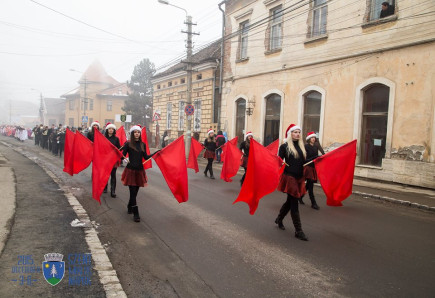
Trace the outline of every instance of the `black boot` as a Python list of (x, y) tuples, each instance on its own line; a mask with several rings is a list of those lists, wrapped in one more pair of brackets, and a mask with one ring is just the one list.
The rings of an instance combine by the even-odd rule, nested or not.
[(208, 167), (207, 167), (204, 172), (204, 176), (207, 177), (208, 177), (207, 172), (208, 171)]
[(107, 193), (107, 187), (108, 189), (107, 183), (104, 189), (103, 193)]
[(135, 222), (140, 222), (140, 218), (137, 204), (136, 206), (133, 206), (132, 208), (133, 214), (133, 218)]
[(310, 198), (311, 202), (311, 207), (316, 210), (319, 210), (320, 208), (317, 204), (316, 200), (315, 199), (313, 191), (311, 190), (309, 193)]
[(284, 218), (288, 213), (290, 209), (290, 204), (289, 206), (288, 200), (287, 202), (283, 204), (281, 208), (278, 216), (275, 221), (275, 222), (278, 226), (279, 229), (284, 230), (285, 230), (285, 226), (283, 224), (283, 220)]
[(111, 180), (111, 196), (112, 198), (116, 198), (115, 190), (116, 188), (116, 180), (112, 179)]
[(111, 192), (111, 196), (112, 198), (116, 198), (116, 194), (114, 189), (112, 187)]
[(284, 226), (282, 221), (283, 219), (278, 216), (275, 221), (275, 222), (278, 226), (279, 229), (284, 230), (285, 230), (285, 226)]
[(210, 179), (215, 179), (214, 175), (213, 174), (213, 169), (209, 169), (210, 173)]
[(133, 213), (132, 208), (132, 206), (128, 204), (127, 206), (127, 210), (128, 214), (132, 214)]
[(301, 222), (299, 213), (292, 213), (291, 215), (292, 219), (295, 229), (295, 236), (296, 238), (304, 241), (308, 241), (308, 239), (302, 230)]
[(305, 203), (303, 201), (303, 195), (302, 197), (298, 199), (298, 200), (301, 205), (305, 205)]

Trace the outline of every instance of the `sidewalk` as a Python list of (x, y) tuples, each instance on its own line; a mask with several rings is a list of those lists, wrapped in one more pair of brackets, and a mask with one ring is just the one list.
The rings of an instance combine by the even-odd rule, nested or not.
[[(353, 195), (359, 196), (387, 202), (435, 212), (435, 190), (415, 187), (395, 183), (367, 180), (356, 177), (354, 178)], [(204, 170), (207, 162), (201, 155), (198, 159), (198, 163), (200, 167), (200, 172)], [(213, 163), (213, 168), (220, 172), (214, 175), (219, 178), (223, 163)], [(238, 177), (234, 179), (234, 183), (238, 183), (245, 170), (241, 167), (238, 172)], [(320, 188), (320, 184), (316, 183), (315, 185)]]

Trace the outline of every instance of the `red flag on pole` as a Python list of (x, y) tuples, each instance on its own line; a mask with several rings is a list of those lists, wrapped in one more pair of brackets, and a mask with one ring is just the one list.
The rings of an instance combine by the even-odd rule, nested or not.
[(323, 190), (327, 198), (327, 206), (342, 206), (341, 202), (351, 195), (353, 182), (355, 165), (357, 139), (350, 142), (328, 153), (315, 159), (314, 162), (318, 178), (321, 184)]
[(127, 140), (125, 131), (124, 126), (121, 126), (120, 128), (116, 130), (116, 135), (119, 139), (120, 141), (120, 145), (121, 147), (124, 146), (124, 145)]
[(191, 143), (189, 155), (188, 157), (187, 168), (190, 168), (195, 170), (195, 173), (199, 172), (199, 168), (197, 159), (200, 153), (203, 149), (203, 145), (195, 139), (193, 138), (191, 138)]
[[(150, 155), (150, 148), (148, 144), (146, 129), (146, 127), (143, 127), (141, 133), (141, 139), (144, 144), (145, 142), (146, 147), (146, 151), (147, 155)], [(145, 163), (144, 164), (144, 168), (145, 170), (151, 168), (152, 168), (152, 162), (153, 161), (149, 160)]]
[(107, 182), (109, 178), (111, 172), (116, 162), (120, 160), (123, 155), (112, 143), (97, 130), (95, 130), (94, 135), (93, 155), (92, 174), (92, 197), (96, 200), (101, 204), (100, 197)]
[(237, 198), (233, 203), (240, 202), (244, 202), (248, 204), (250, 209), (250, 214), (253, 215), (257, 209), (260, 199), (266, 195), (274, 191), (278, 187), (280, 176), (284, 167), (281, 158), (277, 155), (272, 154), (269, 150), (253, 139), (250, 140), (250, 149), (246, 176), (240, 192)]
[(237, 136), (235, 142), (232, 140), (226, 143), (223, 147), (223, 154), (222, 152), (223, 160), (223, 164), (220, 178), (227, 182), (232, 182), (231, 178), (235, 176), (240, 168), (240, 164), (241, 158), (243, 154), (237, 146)]
[(76, 133), (74, 141), (73, 150), (72, 157), (73, 155), (73, 174), (77, 174), (87, 168), (90, 164), (92, 160), (93, 156), (93, 144), (88, 138), (84, 136), (80, 133)]
[(64, 167), (63, 171), (67, 173), (72, 176), (73, 176), (73, 148), (75, 136), (75, 133), (70, 130), (67, 127), (66, 131), (64, 149)]
[(279, 139), (276, 140), (267, 146), (266, 147), (272, 154), (277, 155), (278, 155), (279, 143)]
[(224, 149), (226, 145), (226, 144), (230, 143), (235, 146), (237, 147), (238, 142), (238, 138), (236, 135), (236, 137), (232, 139), (227, 142), (221, 147), (223, 150), (221, 154), (221, 160), (224, 161), (225, 157), (225, 149)]
[(184, 136), (180, 136), (179, 138), (158, 152), (152, 157), (159, 167), (172, 193), (179, 203), (186, 202), (188, 199), (188, 185), (184, 140)]

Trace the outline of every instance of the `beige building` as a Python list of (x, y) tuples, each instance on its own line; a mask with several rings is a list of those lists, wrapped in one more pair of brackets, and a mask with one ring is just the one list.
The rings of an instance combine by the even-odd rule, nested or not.
[[(220, 95), (217, 89), (219, 85), (218, 79), (219, 75), (220, 40), (195, 53), (192, 57), (193, 64), (192, 87), (192, 104), (194, 107), (194, 113), (192, 116), (192, 136), (198, 139), (204, 139), (209, 128), (217, 129), (217, 123), (220, 116)], [(171, 140), (175, 139), (180, 136), (186, 131), (187, 118), (185, 111), (187, 94), (186, 63), (179, 63), (164, 71), (155, 75), (152, 80), (153, 88), (153, 106), (154, 112), (160, 115), (160, 121), (154, 121), (151, 129), (153, 134), (161, 137), (166, 130)]]
[(245, 131), (253, 131), (256, 139), (266, 145), (278, 138), (282, 140), (287, 126), (291, 123), (301, 124), (304, 133), (315, 130), (323, 147), (332, 148), (355, 139), (359, 140), (356, 172), (358, 176), (427, 187), (435, 189), (435, 75), (435, 7), (432, 1), (396, 0), (391, 7), (391, 15), (380, 18), (382, 1), (374, 0), (348, 1), (334, 1), (318, 0), (301, 2), (278, 0), (229, 0), (226, 4), (226, 33), (224, 65), (222, 111), (221, 125), (229, 132), (229, 137), (242, 136)]
[[(126, 83), (120, 83), (107, 74), (100, 62), (94, 61), (83, 74), (78, 82), (80, 86), (61, 96), (66, 99), (65, 114), (65, 125), (72, 127), (76, 127), (80, 126), (87, 127), (94, 121), (98, 121), (102, 127), (108, 122), (114, 123), (118, 128), (122, 122), (115, 122), (115, 114), (126, 114), (122, 110), (125, 101), (128, 97), (129, 89)], [(82, 120), (87, 117), (87, 121)]]

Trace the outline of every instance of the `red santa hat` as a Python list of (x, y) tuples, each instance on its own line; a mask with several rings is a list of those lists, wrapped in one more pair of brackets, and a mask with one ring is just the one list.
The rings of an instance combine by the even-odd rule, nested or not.
[(209, 135), (212, 133), (214, 133), (214, 130), (213, 129), (209, 129), (207, 133)]
[(245, 138), (245, 140), (248, 136), (252, 136), (253, 138), (253, 133), (250, 131), (246, 133)]
[(95, 125), (97, 125), (99, 129), (100, 127), (100, 125), (98, 121), (95, 121), (91, 123), (91, 128)]
[(112, 129), (116, 130), (116, 126), (113, 124), (109, 122), (106, 124), (105, 130), (106, 130), (110, 128), (114, 128)]
[(290, 124), (286, 131), (286, 138), (290, 137), (289, 136), (289, 132), (290, 133), (293, 131), (298, 129), (301, 130), (300, 126), (294, 124)]
[(308, 140), (312, 138), (313, 137), (317, 138), (317, 136), (315, 132), (308, 132), (307, 135), (306, 140)]
[(131, 133), (136, 130), (140, 131), (141, 133), (142, 127), (138, 124), (133, 126), (130, 128), (130, 133)]

